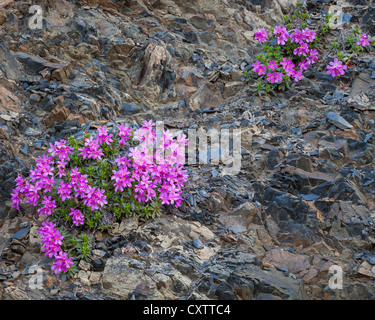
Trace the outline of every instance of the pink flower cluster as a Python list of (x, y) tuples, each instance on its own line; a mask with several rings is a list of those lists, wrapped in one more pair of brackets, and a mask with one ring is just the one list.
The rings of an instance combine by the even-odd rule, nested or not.
[(126, 140), (127, 142), (130, 138), (132, 134), (132, 129), (128, 127), (124, 127), (126, 126), (123, 124), (122, 124), (118, 126), (118, 133), (120, 138), (119, 143), (120, 146), (122, 146), (126, 144)]
[(52, 200), (52, 197), (50, 196), (44, 196), (43, 201), (40, 202), (42, 203), (40, 204), (45, 205), (37, 210), (40, 215), (44, 215), (47, 217), (51, 215), (54, 211), (54, 210), (57, 206), (56, 204), (56, 200)]
[(71, 213), (68, 215), (73, 217), (72, 218), (73, 224), (77, 225), (75, 226), (83, 225), (84, 223), (84, 216), (80, 210), (78, 209), (71, 208)]
[[(282, 83), (285, 77), (291, 77), (296, 82), (300, 81), (303, 77), (303, 73), (307, 68), (310, 65), (314, 64), (318, 58), (318, 50), (311, 48), (309, 44), (315, 40), (316, 35), (315, 31), (306, 28), (303, 30), (295, 29), (292, 33), (288, 32), (285, 26), (276, 26), (273, 32), (276, 37), (278, 45), (284, 46), (289, 45), (293, 46), (293, 52), (295, 60), (304, 58), (297, 66), (293, 61), (284, 57), (280, 61), (272, 60), (263, 64), (258, 60), (252, 65), (253, 67), (252, 71), (256, 73), (259, 77), (265, 75), (268, 82), (272, 84)], [(256, 31), (254, 35), (257, 40), (262, 43), (268, 41), (268, 36), (267, 32), (264, 28)]]
[[(145, 121), (143, 126), (135, 132), (134, 139), (141, 142), (136, 148), (130, 148), (130, 155), (133, 159), (133, 169), (132, 178), (136, 181), (135, 196), (139, 202), (146, 202), (150, 201), (157, 195), (163, 204), (173, 204), (178, 208), (182, 200), (181, 195), (183, 186), (187, 179), (186, 170), (182, 170), (185, 159), (185, 147), (187, 144), (187, 139), (185, 135), (180, 135), (175, 140), (169, 130), (166, 130), (157, 144), (156, 131), (153, 127), (155, 124), (151, 121), (147, 122)], [(156, 147), (156, 152), (153, 151)]]
[(77, 167), (76, 167), (71, 170), (70, 180), (70, 184), (73, 189), (75, 193), (75, 198), (85, 198), (87, 185), (88, 183), (87, 174), (83, 175), (81, 173)]
[(61, 252), (61, 247), (63, 238), (64, 238), (56, 228), (55, 229), (56, 225), (51, 222), (45, 221), (44, 221), (38, 232), (40, 234), (41, 238), (41, 242), (43, 246), (41, 250), (42, 252), (46, 252), (45, 255), (51, 258), (52, 257), (56, 255), (60, 250)]
[(103, 190), (89, 186), (88, 187), (87, 185), (85, 190), (86, 194), (82, 197), (86, 206), (90, 207), (91, 211), (95, 211), (95, 210), (99, 209), (99, 205), (101, 207), (108, 203), (105, 194), (105, 190)]
[(260, 42), (263, 43), (261, 42), (266, 42), (268, 38), (267, 31), (266, 32), (265, 28), (261, 28), (263, 29), (258, 29), (254, 34), (254, 38)]
[(103, 126), (99, 128), (98, 129), (98, 139), (100, 144), (104, 143), (104, 142), (108, 145), (110, 145), (113, 141), (112, 136), (113, 136), (112, 134), (108, 134), (108, 129), (107, 129)]
[[(311, 59), (304, 60), (298, 63), (299, 68), (296, 69), (296, 65), (291, 60), (284, 57), (277, 65), (275, 60), (270, 61), (267, 65), (263, 65), (260, 61), (256, 61), (253, 65), (253, 69), (251, 69), (259, 75), (257, 76), (267, 75), (267, 81), (271, 83), (280, 83), (283, 81), (284, 75), (286, 75), (293, 78), (296, 83), (302, 79), (303, 71), (306, 70), (309, 65), (314, 63), (316, 60), (317, 53), (316, 49), (312, 49), (314, 50), (309, 58)], [(275, 72), (267, 72), (267, 69), (270, 69)]]
[[(82, 200), (85, 205), (91, 209), (92, 212), (98, 209), (108, 203), (105, 195), (105, 191), (98, 188), (93, 187), (89, 185), (89, 180), (87, 179), (87, 175), (82, 175), (78, 168), (76, 167), (71, 170), (71, 179), (69, 183), (61, 182), (60, 186), (57, 188), (63, 202), (66, 198), (71, 198), (71, 192), (75, 191), (74, 198)], [(77, 220), (82, 221), (84, 220), (81, 217)], [(75, 219), (73, 215), (73, 222)]]
[(58, 171), (57, 175), (61, 178), (66, 175), (66, 169), (67, 161), (69, 161), (69, 155), (73, 153), (73, 148), (69, 146), (66, 144), (66, 140), (62, 139), (62, 140), (55, 142), (55, 144), (54, 145), (50, 144), (50, 149), (47, 151), (51, 153), (51, 158), (54, 157), (58, 157), (57, 164)]
[(114, 187), (115, 185), (115, 189), (116, 193), (118, 191), (123, 192), (125, 187), (132, 187), (132, 182), (135, 180), (131, 177), (131, 173), (128, 169), (127, 162), (125, 162), (121, 161), (121, 158), (116, 158), (115, 160), (117, 163), (119, 167), (118, 171), (114, 170), (112, 171), (113, 175), (110, 180), (115, 180)]
[(16, 185), (11, 194), (12, 205), (10, 206), (13, 208), (20, 210), (20, 208), (19, 206), (22, 201), (24, 197), (24, 195), (23, 193), (29, 188), (24, 187), (29, 183), (20, 175), (19, 174), (15, 180), (16, 184)]
[(66, 144), (67, 143), (66, 140), (62, 139), (60, 141), (56, 141), (54, 145), (50, 144), (50, 148), (49, 148), (48, 152), (50, 152), (52, 157), (58, 157), (60, 161), (61, 160), (69, 160), (69, 155), (72, 154), (74, 149)]
[[(119, 140), (115, 138), (105, 127), (99, 127), (96, 139), (92, 136), (84, 139), (83, 146), (76, 152), (64, 139), (51, 144), (49, 149), (50, 155), (44, 155), (36, 160), (36, 167), (30, 171), (30, 182), (20, 175), (15, 179), (16, 185), (12, 193), (12, 207), (20, 210), (20, 204), (23, 200), (32, 205), (38, 207), (37, 212), (49, 219), (54, 218), (61, 214), (58, 204), (66, 207), (68, 203), (74, 204), (67, 215), (76, 227), (85, 225), (85, 208), (95, 211), (106, 206), (111, 199), (106, 196), (106, 189), (110, 194), (118, 192), (124, 193), (130, 191), (136, 201), (144, 203), (158, 201), (162, 204), (170, 204), (180, 206), (182, 199), (181, 195), (184, 184), (187, 180), (187, 174), (183, 168), (187, 139), (185, 135), (181, 135), (176, 138), (167, 130), (157, 139), (153, 121), (145, 121), (143, 126), (136, 131), (123, 125), (118, 126), (118, 132)], [(69, 164), (71, 155), (78, 155), (85, 161), (98, 162), (104, 155), (102, 148), (103, 144), (111, 146), (118, 151), (131, 138), (140, 143), (129, 150), (127, 155), (119, 153), (115, 159), (106, 181), (108, 186), (105, 190), (95, 186), (95, 182), (77, 166)], [(63, 244), (63, 237), (52, 222), (45, 221), (39, 231), (44, 251), (47, 256), (56, 258), (52, 269), (57, 273), (69, 269), (73, 262), (61, 248)], [(117, 140), (119, 148), (118, 150), (114, 144)]]
[(62, 251), (61, 246), (63, 243), (62, 241), (64, 238), (56, 227), (52, 222), (44, 221), (38, 232), (40, 234), (41, 238), (42, 247), (41, 251), (46, 253), (44, 254), (50, 258), (54, 257), (55, 260), (51, 269), (57, 274), (61, 272), (66, 272), (73, 264), (72, 258), (68, 257), (67, 253)]
[(276, 26), (273, 33), (276, 35), (277, 39), (277, 44), (280, 45), (285, 45), (288, 40), (289, 34), (285, 26)]
[(50, 192), (52, 189), (54, 181), (53, 178), (53, 164), (52, 157), (50, 156), (43, 155), (43, 157), (39, 157), (36, 161), (36, 165), (35, 169), (30, 170), (30, 181), (36, 184), (31, 184), (30, 182), (25, 180), (22, 176), (18, 175), (15, 181), (16, 182), (16, 186), (11, 194), (12, 202), (12, 207), (20, 211), (19, 205), (24, 198), (27, 203), (31, 205), (36, 206), (40, 197), (40, 192)]
[[(279, 45), (286, 45), (290, 39), (290, 43), (293, 43), (302, 45), (305, 43), (311, 43), (315, 40), (316, 36), (316, 32), (306, 27), (304, 30), (294, 29), (293, 33), (288, 32), (285, 26), (276, 26), (273, 32), (276, 36), (278, 46)], [(263, 28), (255, 31), (254, 38), (260, 42), (265, 42), (269, 39), (267, 31)]]
[(83, 157), (83, 159), (91, 159), (95, 160), (97, 159), (102, 160), (101, 156), (105, 156), (101, 148), (100, 150), (100, 146), (102, 142), (111, 140), (109, 136), (107, 136), (102, 135), (96, 139), (94, 139), (91, 135), (90, 138), (85, 138), (84, 141), (85, 143), (83, 148), (77, 149), (82, 152), (77, 155), (79, 155)]

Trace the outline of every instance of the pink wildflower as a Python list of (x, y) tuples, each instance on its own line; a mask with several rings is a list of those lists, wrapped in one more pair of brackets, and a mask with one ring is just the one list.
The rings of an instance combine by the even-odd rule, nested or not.
[(309, 53), (311, 54), (307, 57), (307, 61), (309, 65), (314, 64), (318, 59), (318, 53), (317, 49), (311, 49)]
[(54, 270), (55, 274), (57, 274), (61, 272), (65, 272), (69, 269), (70, 269), (73, 264), (72, 258), (68, 256), (66, 252), (60, 251), (59, 253), (55, 255), (55, 260), (52, 267), (51, 266), (51, 270)]
[(37, 210), (40, 215), (44, 215), (47, 217), (53, 213), (55, 208), (57, 207), (56, 205), (56, 201), (54, 200), (52, 200), (51, 196), (44, 196), (42, 201), (41, 202), (42, 205), (45, 205)]
[(266, 66), (264, 66), (264, 65), (259, 62), (261, 61), (256, 61), (256, 63), (252, 63), (254, 64), (251, 66), (255, 67), (251, 70), (254, 72), (257, 72), (259, 77), (260, 76), (266, 74)]
[(69, 213), (69, 216), (72, 216), (73, 224), (77, 225), (76, 226), (85, 224), (84, 223), (84, 216), (80, 210), (78, 209), (71, 208), (71, 213)]
[(60, 247), (62, 245), (62, 241), (64, 238), (56, 228), (56, 225), (51, 222), (45, 221), (44, 221), (38, 232), (41, 236), (42, 249), (40, 250), (43, 252), (47, 252), (44, 254), (50, 258), (54, 256), (61, 250)]
[(67, 199), (71, 199), (72, 198), (71, 193), (72, 192), (71, 188), (71, 184), (67, 182), (63, 182), (63, 180), (57, 188), (57, 192), (60, 196), (63, 202), (64, 201)]
[(124, 127), (126, 126), (123, 124), (122, 124), (118, 126), (118, 133), (120, 138), (119, 143), (120, 146), (125, 145), (126, 141), (130, 139), (132, 133), (132, 129), (128, 127)]
[(309, 51), (309, 46), (305, 43), (302, 41), (299, 42), (300, 46), (301, 47), (297, 47), (293, 52), (294, 54), (299, 56), (304, 55), (302, 56), (307, 56), (307, 54), (308, 54), (310, 50)]
[(272, 73), (267, 73), (267, 81), (268, 81), (273, 84), (273, 83), (277, 83), (282, 82), (283, 75), (282, 73), (274, 72)]
[(57, 157), (61, 160), (69, 160), (69, 154), (72, 154), (73, 148), (65, 144), (67, 143), (66, 140), (62, 139), (60, 141), (56, 141), (54, 145), (50, 144), (50, 149), (47, 151), (49, 152), (53, 155), (51, 156), (54, 157), (59, 156)]
[(334, 58), (334, 61), (329, 63), (326, 68), (328, 69), (327, 74), (331, 74), (332, 77), (335, 77), (339, 75), (344, 75), (345, 73), (344, 69), (345, 71), (347, 68), (348, 67), (336, 58)]
[(373, 40), (366, 34), (362, 34), (361, 38), (359, 40), (356, 44), (361, 46), (364, 47), (370, 46), (370, 42)]
[(301, 61), (303, 62), (299, 62), (300, 71), (307, 70), (308, 62), (305, 60)]
[(273, 61), (269, 61), (269, 63), (267, 67), (273, 71), (275, 71), (276, 67), (277, 69), (279, 65), (277, 64), (275, 60), (271, 60)]
[(99, 144), (101, 144), (105, 142), (108, 146), (109, 145), (113, 142), (112, 136), (114, 135), (110, 134), (108, 136), (108, 129), (104, 126), (98, 128), (98, 136)]
[(302, 32), (303, 36), (303, 40), (309, 43), (313, 42), (316, 36), (316, 33), (312, 30), (310, 30), (310, 29), (306, 27)]
[(294, 43), (300, 43), (303, 39), (303, 34), (301, 30), (297, 29), (295, 29), (293, 34), (291, 34), (291, 42)]
[(303, 79), (303, 75), (302, 71), (293, 70), (292, 77), (293, 77), (295, 82), (298, 82)]
[(83, 148), (77, 149), (82, 152), (79, 155), (83, 156), (83, 159), (97, 159), (102, 160), (101, 156), (104, 156), (99, 144), (100, 140), (98, 139), (94, 139), (91, 135), (89, 139), (85, 138), (85, 144)]
[(255, 35), (254, 33), (254, 38), (260, 42), (263, 43), (261, 42), (266, 42), (268, 38), (267, 34), (267, 30), (266, 32), (265, 28), (260, 29), (256, 30)]

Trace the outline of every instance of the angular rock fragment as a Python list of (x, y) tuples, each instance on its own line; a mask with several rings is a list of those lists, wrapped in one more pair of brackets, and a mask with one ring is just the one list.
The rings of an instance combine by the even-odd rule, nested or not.
[(328, 111), (326, 118), (327, 116), (328, 121), (335, 125), (341, 129), (351, 129), (354, 127), (349, 123), (342, 117), (338, 114), (334, 112), (330, 111), (329, 113)]

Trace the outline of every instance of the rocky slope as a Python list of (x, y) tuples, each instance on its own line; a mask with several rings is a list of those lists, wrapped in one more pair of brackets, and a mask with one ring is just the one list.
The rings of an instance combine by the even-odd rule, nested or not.
[[(29, 29), (31, 1), (0, 1), (0, 206), (0, 299), (374, 299), (373, 268), (375, 264), (374, 239), (375, 145), (375, 68), (374, 55), (362, 54), (343, 77), (334, 80), (325, 74), (323, 63), (310, 70), (306, 77), (288, 92), (259, 97), (254, 96), (251, 84), (244, 81), (243, 74), (260, 48), (253, 39), (254, 29), (283, 24), (283, 14), (288, 14), (298, 3), (293, 0), (261, 1), (212, 0), (208, 1), (152, 0), (106, 1), (40, 1), (44, 19), (42, 29)], [(146, 119), (162, 120), (167, 129), (241, 129), (241, 170), (236, 176), (222, 175), (225, 165), (204, 164), (188, 165), (189, 179), (180, 210), (167, 208), (161, 218), (145, 221), (135, 218), (124, 220), (108, 233), (97, 233), (91, 264), (81, 260), (79, 272), (73, 280), (50, 272), (51, 261), (40, 253), (35, 212), (24, 204), (21, 214), (10, 208), (10, 193), (18, 171), (26, 175), (36, 157), (44, 153), (51, 142), (73, 135), (81, 138), (84, 132), (105, 124), (110, 128), (121, 122), (138, 125)], [(374, 36), (375, 2), (357, 0), (344, 3), (345, 18)], [(313, 27), (335, 1), (306, 1), (311, 14), (308, 24)], [(344, 276), (343, 289), (331, 290), (328, 285), (331, 265), (341, 266)], [(31, 285), (37, 275), (42, 275), (42, 288)], [(338, 33), (332, 29), (327, 37), (324, 49)]]

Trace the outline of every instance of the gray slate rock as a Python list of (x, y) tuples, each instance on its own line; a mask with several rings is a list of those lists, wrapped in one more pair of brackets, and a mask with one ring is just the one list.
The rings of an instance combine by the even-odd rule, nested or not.
[(0, 74), (6, 78), (13, 80), (17, 80), (19, 78), (23, 76), (23, 75), (17, 62), (13, 56), (10, 52), (8, 47), (6, 43), (4, 41), (0, 41), (0, 69), (1, 73)]
[(351, 129), (354, 127), (349, 123), (342, 117), (337, 113), (330, 111), (329, 113), (328, 111), (326, 118), (327, 116), (328, 121), (336, 126), (341, 129)]

